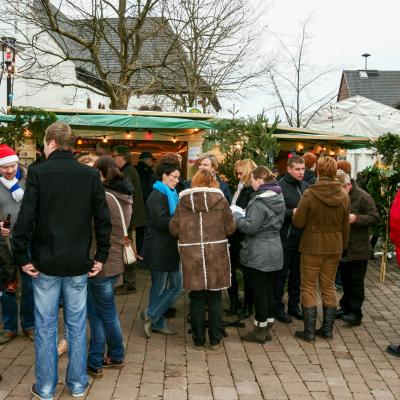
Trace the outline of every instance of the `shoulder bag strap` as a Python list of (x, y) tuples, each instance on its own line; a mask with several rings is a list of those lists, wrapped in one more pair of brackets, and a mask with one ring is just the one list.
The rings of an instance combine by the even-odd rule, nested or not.
[(123, 213), (122, 207), (121, 207), (119, 202), (117, 198), (112, 194), (111, 193), (106, 191), (106, 194), (112, 197), (115, 201), (119, 210), (122, 222), (123, 231), (124, 237), (128, 237), (128, 235), (127, 230)]

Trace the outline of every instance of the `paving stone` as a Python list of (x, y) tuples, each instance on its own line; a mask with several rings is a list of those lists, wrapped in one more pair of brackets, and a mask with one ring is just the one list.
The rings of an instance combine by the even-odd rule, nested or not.
[[(400, 299), (400, 269), (388, 268), (385, 285), (379, 283), (379, 263), (371, 262), (366, 277), (366, 298), (364, 308), (364, 318), (361, 326), (351, 327), (340, 321), (336, 321), (333, 341), (316, 340), (314, 344), (304, 343), (294, 338), (294, 331), (302, 327), (301, 320), (288, 325), (278, 323), (273, 326), (274, 340), (263, 345), (242, 342), (239, 336), (251, 328), (251, 323), (247, 321), (245, 330), (229, 327), (221, 349), (215, 353), (208, 348), (198, 349), (193, 345), (186, 321), (189, 303), (186, 294), (177, 301), (177, 317), (168, 322), (178, 330), (178, 334), (172, 337), (155, 334), (149, 339), (145, 338), (138, 311), (147, 305), (149, 281), (148, 271), (138, 270), (138, 287), (143, 289), (134, 294), (116, 297), (117, 309), (120, 313), (126, 348), (125, 365), (122, 370), (105, 369), (103, 379), (91, 380), (87, 400), (153, 400), (157, 399), (170, 400), (242, 399), (291, 400), (347, 400), (400, 400), (400, 360), (385, 352), (388, 343), (399, 343), (400, 313), (398, 306)], [(34, 372), (34, 346), (28, 339), (21, 336), (0, 348), (0, 372), (3, 377), (0, 387), (0, 400), (31, 399), (30, 388), (35, 379)], [(66, 355), (59, 359), (59, 383), (56, 396), (58, 400), (71, 399), (71, 395), (65, 384), (65, 376), (68, 360)], [(322, 313), (319, 303), (319, 325)]]

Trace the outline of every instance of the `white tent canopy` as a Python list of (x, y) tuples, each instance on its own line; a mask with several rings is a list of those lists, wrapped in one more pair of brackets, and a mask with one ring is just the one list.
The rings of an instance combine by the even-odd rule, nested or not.
[[(391, 107), (360, 96), (355, 96), (336, 103), (332, 103), (320, 109), (306, 126), (306, 128), (329, 132), (338, 132), (351, 135), (360, 136), (377, 137), (388, 132), (400, 134), (400, 110)], [(347, 158), (352, 164), (352, 175), (355, 176), (357, 172), (372, 164), (373, 160), (371, 152), (366, 150), (353, 150), (348, 152)], [(303, 123), (307, 122), (310, 116), (303, 118)]]

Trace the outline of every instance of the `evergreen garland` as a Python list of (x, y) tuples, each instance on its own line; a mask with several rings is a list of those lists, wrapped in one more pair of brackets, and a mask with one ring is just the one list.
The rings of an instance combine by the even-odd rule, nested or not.
[[(16, 116), (15, 121), (9, 123), (5, 126), (0, 126), (0, 141), (12, 147), (17, 142), (23, 142), (27, 140), (35, 140), (37, 145), (41, 145), (43, 142), (45, 131), (49, 125), (57, 120), (57, 118), (55, 114), (39, 108), (20, 106), (22, 107), (13, 107), (11, 110), (11, 114)], [(31, 133), (31, 136), (23, 135), (28, 129)]]
[(224, 159), (219, 168), (219, 172), (235, 187), (237, 183), (237, 179), (234, 173), (234, 166), (236, 161), (246, 159), (251, 159), (258, 165), (272, 166), (270, 162), (280, 149), (276, 139), (272, 135), (275, 131), (278, 123), (277, 119), (272, 125), (268, 125), (268, 119), (263, 112), (255, 117), (251, 117), (238, 119), (224, 119), (218, 120), (215, 124), (215, 129), (210, 133), (204, 136), (203, 149), (204, 153), (218, 146), (220, 150), (224, 155)]

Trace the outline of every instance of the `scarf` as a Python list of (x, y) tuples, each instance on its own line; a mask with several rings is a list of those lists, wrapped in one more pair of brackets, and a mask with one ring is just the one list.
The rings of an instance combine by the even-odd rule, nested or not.
[(157, 190), (168, 197), (168, 201), (170, 213), (171, 217), (175, 212), (179, 199), (178, 195), (175, 189), (170, 189), (167, 185), (160, 181), (156, 181), (153, 186), (154, 189)]
[(24, 194), (24, 190), (22, 189), (18, 183), (21, 178), (22, 178), (22, 174), (20, 168), (18, 167), (16, 175), (13, 179), (9, 180), (5, 178), (2, 176), (0, 176), (0, 181), (3, 185), (6, 188), (10, 191), (13, 198), (16, 202), (20, 202), (22, 199)]
[(231, 204), (232, 205), (236, 205), (236, 201), (238, 200), (240, 194), (244, 187), (244, 184), (240, 181), (237, 187), (237, 189), (232, 199)]
[(259, 186), (259, 187), (256, 192), (261, 191), (265, 191), (270, 190), (278, 194), (282, 193), (281, 187), (274, 181), (270, 181), (272, 182), (265, 183)]

